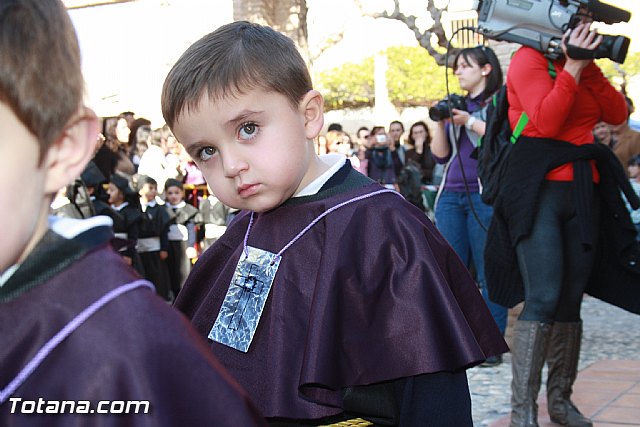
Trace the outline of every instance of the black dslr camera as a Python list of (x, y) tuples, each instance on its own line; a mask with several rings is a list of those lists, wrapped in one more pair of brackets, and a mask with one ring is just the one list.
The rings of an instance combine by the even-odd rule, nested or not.
[[(531, 47), (543, 53), (552, 60), (562, 56), (561, 41), (563, 35), (566, 31), (575, 27), (580, 21), (580, 9), (586, 10), (594, 21), (610, 24), (629, 21), (631, 14), (627, 11), (596, 0), (478, 0), (478, 32), (487, 38), (518, 43)], [(593, 51), (567, 46), (567, 54), (574, 59), (608, 58), (619, 63), (624, 63), (630, 42), (629, 38), (618, 35), (603, 35), (603, 42)]]
[(467, 111), (467, 107), (465, 97), (457, 94), (452, 94), (448, 97), (440, 101), (434, 106), (429, 109), (429, 117), (434, 121), (440, 121), (447, 118), (451, 117), (451, 109), (455, 109)]

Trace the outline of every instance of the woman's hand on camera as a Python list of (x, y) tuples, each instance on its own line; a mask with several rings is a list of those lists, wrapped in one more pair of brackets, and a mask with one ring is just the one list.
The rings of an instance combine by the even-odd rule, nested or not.
[(451, 110), (452, 114), (451, 120), (455, 125), (464, 126), (467, 122), (469, 120), (470, 116), (469, 112), (463, 110), (459, 110), (455, 108)]
[(583, 22), (579, 24), (572, 30), (565, 33), (562, 40), (562, 48), (566, 58), (564, 69), (572, 75), (578, 84), (581, 71), (593, 61), (590, 59), (580, 60), (569, 57), (567, 53), (567, 43), (575, 47), (587, 50), (595, 50), (602, 41), (602, 36), (597, 34), (597, 31), (590, 31), (590, 23)]

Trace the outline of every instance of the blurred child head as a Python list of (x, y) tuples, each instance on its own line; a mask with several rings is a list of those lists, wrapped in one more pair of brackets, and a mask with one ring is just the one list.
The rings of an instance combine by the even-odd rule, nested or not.
[(168, 75), (162, 91), (162, 107), (164, 118), (180, 142), (195, 161), (218, 198), (226, 205), (237, 208), (262, 211), (277, 207), (307, 185), (324, 171), (324, 165), (315, 154), (313, 140), (323, 127), (323, 97), (312, 88), (311, 80), (305, 63), (291, 39), (270, 28), (246, 22), (235, 22), (221, 27), (193, 44), (176, 63)]
[[(82, 105), (84, 84), (81, 72), (79, 47), (75, 31), (64, 6), (59, 0), (21, 0), (0, 3), (0, 124), (0, 178), (4, 184), (0, 189), (0, 199), (13, 201), (11, 209), (3, 209), (0, 215), (0, 223), (7, 225), (3, 238), (3, 249), (0, 253), (0, 272), (23, 259), (46, 232), (49, 205), (58, 190), (74, 180), (81, 173), (93, 154), (98, 132), (98, 121), (94, 113)], [(17, 188), (29, 197), (14, 197)]]
[(168, 179), (165, 184), (165, 193), (166, 199), (168, 203), (174, 206), (180, 204), (184, 199), (184, 195), (183, 184), (179, 181), (175, 179)]
[(594, 126), (593, 133), (600, 143), (607, 145), (611, 145), (613, 140), (613, 136), (612, 127), (604, 121), (600, 121)]
[(109, 184), (107, 192), (109, 196), (108, 202), (117, 207), (126, 202), (132, 203), (135, 200), (137, 200), (137, 193), (133, 189), (128, 179), (125, 177), (118, 174), (112, 174)]
[(348, 134), (343, 131), (333, 130), (332, 131), (328, 131), (325, 137), (326, 139), (326, 147), (327, 153), (339, 153), (348, 156), (351, 154), (352, 145), (351, 140)]
[(138, 185), (139, 190), (138, 193), (142, 199), (146, 202), (150, 202), (156, 199), (157, 193), (157, 181), (149, 176), (144, 176), (140, 178)]

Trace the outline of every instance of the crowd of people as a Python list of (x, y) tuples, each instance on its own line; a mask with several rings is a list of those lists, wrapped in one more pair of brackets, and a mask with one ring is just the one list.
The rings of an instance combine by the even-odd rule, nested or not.
[[(159, 294), (168, 301), (174, 300), (198, 256), (222, 235), (237, 210), (225, 206), (208, 190), (202, 173), (166, 125), (152, 131), (150, 120), (135, 117), (134, 112), (124, 112), (116, 117), (101, 118), (102, 124), (95, 155), (87, 168), (75, 183), (61, 189), (51, 206), (53, 215), (74, 218), (84, 218), (94, 215), (105, 215), (114, 219), (115, 245), (127, 262), (155, 285)], [(491, 221), (492, 208), (481, 201), (476, 159), (471, 154), (482, 136), (488, 99), (495, 93), (503, 79), (497, 58), (489, 47), (464, 49), (460, 56), (461, 66), (453, 65), (462, 87), (468, 91), (467, 111), (454, 109), (451, 120), (438, 120), (431, 131), (425, 121), (414, 122), (406, 133), (402, 121), (392, 121), (389, 126), (359, 127), (355, 142), (339, 123), (329, 124), (329, 130), (316, 141), (317, 154), (343, 154), (355, 169), (386, 187), (397, 191), (431, 218), (462, 260), (476, 275), (476, 279), (502, 333), (506, 330), (506, 309), (488, 299), (483, 257), (487, 229)], [(616, 127), (600, 120), (593, 129), (594, 140), (610, 147), (627, 168), (631, 181), (638, 179), (635, 166), (640, 155), (640, 133), (630, 129), (626, 122)], [(640, 211), (634, 209), (626, 202), (635, 225), (640, 228)], [(487, 362), (485, 366), (502, 362), (499, 358)], [(476, 72), (479, 78), (467, 75)], [(626, 98), (630, 109), (634, 105)], [(177, 242), (184, 247), (178, 251)]]
[(76, 219), (105, 214), (113, 220), (114, 246), (122, 255), (126, 263), (132, 265), (137, 272), (154, 284), (159, 295), (169, 302), (174, 300), (199, 254), (220, 236), (233, 216), (234, 211), (223, 205), (207, 190), (203, 175), (166, 126), (152, 131), (149, 120), (135, 117), (133, 112), (125, 112), (116, 117), (101, 118), (103, 132), (98, 137), (97, 151), (91, 162), (75, 183), (61, 189), (52, 204), (52, 213), (57, 216)]
[[(30, 413), (29, 402), (94, 401), (137, 399), (153, 406), (151, 414), (127, 414), (119, 418), (90, 413), (106, 425), (179, 425), (280, 426), (343, 425), (363, 419), (371, 425), (472, 426), (466, 368), (497, 365), (508, 348), (504, 340), (508, 308), (525, 301), (512, 333), (512, 426), (537, 426), (537, 399), (544, 362), (548, 364), (547, 399), (551, 421), (568, 426), (592, 426), (570, 399), (576, 377), (582, 330), (580, 307), (584, 291), (639, 314), (640, 140), (627, 124), (633, 104), (610, 84), (592, 60), (564, 58), (553, 61), (524, 46), (514, 56), (508, 72), (509, 120), (512, 128), (527, 118), (509, 156), (503, 183), (492, 206), (483, 203), (475, 155), (487, 127), (489, 103), (504, 81), (496, 54), (487, 46), (461, 49), (452, 64), (464, 94), (462, 104), (440, 111), (435, 124), (391, 122), (388, 126), (360, 127), (353, 138), (336, 122), (319, 138), (324, 125), (323, 97), (313, 86), (305, 63), (292, 41), (271, 28), (242, 21), (224, 25), (188, 48), (168, 74), (162, 92), (162, 112), (167, 124), (153, 130), (150, 121), (131, 112), (100, 119), (83, 104), (78, 42), (68, 15), (59, 0), (20, 0), (0, 8), (0, 135), (1, 173), (13, 189), (27, 167), (29, 197), (21, 198), (1, 219), (11, 226), (0, 261), (0, 356), (0, 423), (10, 425), (73, 425), (77, 414)], [(567, 38), (572, 45), (589, 50), (601, 42), (585, 18)], [(36, 78), (42, 68), (52, 71), (48, 79)], [(147, 291), (151, 288), (173, 308)]]

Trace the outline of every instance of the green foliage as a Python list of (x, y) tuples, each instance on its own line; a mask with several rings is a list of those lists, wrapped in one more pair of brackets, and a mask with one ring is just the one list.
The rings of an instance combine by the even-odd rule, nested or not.
[[(434, 101), (441, 99), (446, 95), (445, 68), (438, 65), (433, 57), (422, 47), (392, 47), (387, 50), (389, 67), (387, 73), (387, 83), (390, 99), (393, 104), (400, 107), (430, 105)], [(450, 72), (449, 77), (449, 93), (460, 93), (460, 88), (457, 79)]]
[[(438, 66), (434, 59), (422, 47), (392, 47), (387, 50), (388, 59), (387, 86), (391, 102), (398, 107), (423, 106), (430, 105), (435, 101), (442, 99), (446, 95), (445, 76), (444, 67)], [(374, 92), (374, 61), (372, 56), (359, 63), (347, 63), (335, 68), (320, 73), (315, 79), (316, 86), (324, 94), (326, 111), (340, 109), (373, 106), (375, 97)], [(457, 80), (450, 72), (449, 79), (450, 93), (461, 93)]]
[(316, 85), (322, 93), (324, 97), (326, 111), (349, 108), (356, 108), (369, 106), (373, 106), (374, 98), (374, 61), (372, 56), (359, 63), (347, 63), (335, 68), (322, 72), (316, 79)]
[(604, 75), (614, 84), (619, 88), (622, 76), (622, 75), (617, 68), (621, 69), (626, 75), (627, 81), (634, 76), (640, 73), (640, 52), (629, 52), (624, 63), (625, 64), (617, 64), (610, 60), (606, 59), (597, 59), (596, 62), (601, 69)]

